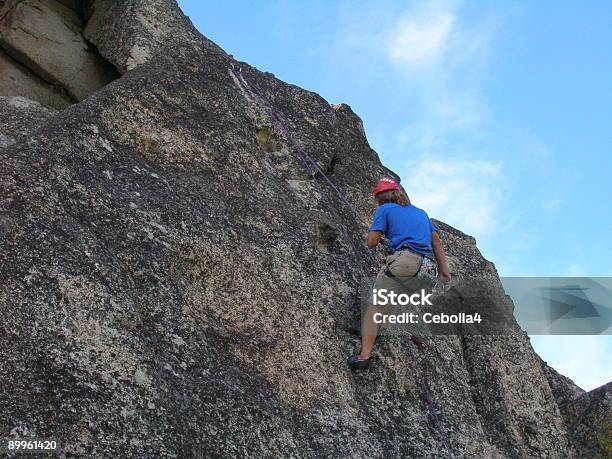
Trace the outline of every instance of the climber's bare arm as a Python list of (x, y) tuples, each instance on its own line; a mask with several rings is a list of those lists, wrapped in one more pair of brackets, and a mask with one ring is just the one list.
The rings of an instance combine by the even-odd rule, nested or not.
[(381, 239), (382, 233), (381, 231), (369, 231), (367, 237), (367, 244), (369, 248), (374, 248), (379, 244)]
[(434, 253), (435, 258), (438, 265), (440, 278), (445, 281), (450, 280), (450, 274), (444, 250), (439, 236), (437, 232), (432, 232), (432, 246)]

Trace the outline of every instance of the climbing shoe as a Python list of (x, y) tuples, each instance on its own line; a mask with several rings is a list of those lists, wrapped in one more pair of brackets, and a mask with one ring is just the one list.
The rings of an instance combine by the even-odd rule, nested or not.
[(368, 369), (370, 365), (371, 357), (367, 359), (362, 358), (357, 355), (353, 355), (347, 359), (347, 362), (350, 367), (357, 370), (363, 370)]

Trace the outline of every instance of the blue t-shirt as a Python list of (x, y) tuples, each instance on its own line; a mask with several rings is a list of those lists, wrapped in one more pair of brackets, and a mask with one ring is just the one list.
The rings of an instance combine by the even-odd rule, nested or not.
[(430, 219), (425, 211), (412, 205), (404, 206), (394, 203), (386, 203), (379, 206), (376, 211), (370, 231), (382, 231), (390, 241), (388, 248), (392, 253), (403, 247), (407, 247), (411, 250), (423, 255), (431, 255), (432, 251), (432, 243), (431, 234), (438, 230)]

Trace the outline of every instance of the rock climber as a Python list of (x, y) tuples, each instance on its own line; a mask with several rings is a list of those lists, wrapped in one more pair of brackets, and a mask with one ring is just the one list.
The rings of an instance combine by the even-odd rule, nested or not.
[[(374, 214), (373, 221), (367, 236), (367, 246), (373, 249), (380, 243), (383, 235), (388, 239), (386, 259), (375, 280), (373, 289), (379, 289), (388, 284), (390, 280), (402, 282), (417, 278), (434, 282), (438, 276), (441, 282), (449, 282), (451, 277), (437, 228), (425, 211), (411, 204), (407, 196), (393, 178), (382, 178), (375, 183), (373, 193), (378, 206)], [(373, 348), (379, 328), (372, 318), (377, 310), (372, 305), (365, 310), (362, 320), (362, 331), (361, 352), (348, 358), (348, 364), (355, 369), (365, 369), (369, 367)]]

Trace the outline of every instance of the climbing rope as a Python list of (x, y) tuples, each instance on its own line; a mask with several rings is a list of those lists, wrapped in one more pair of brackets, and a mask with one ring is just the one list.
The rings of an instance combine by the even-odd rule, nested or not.
[[(430, 390), (429, 379), (426, 370), (421, 365), (417, 364), (417, 366), (420, 370), (418, 374), (418, 384), (422, 390), (422, 398), (425, 403), (433, 421), (435, 427), (439, 433), (449, 458), (454, 459), (449, 439), (448, 434), (440, 418), (438, 409)], [(415, 347), (423, 347), (424, 345), (423, 341), (417, 337), (409, 336), (408, 352), (410, 359), (416, 362), (415, 356), (411, 349), (411, 345), (415, 345)]]
[[(299, 142), (295, 139), (283, 117), (275, 111), (265, 97), (249, 84), (243, 76), (241, 66), (236, 73), (233, 63), (229, 69), (230, 74), (238, 84), (241, 90), (248, 94), (249, 98), (264, 110), (269, 119), (271, 119), (277, 128), (284, 136), (297, 155), (304, 168), (311, 177), (321, 176), (329, 187), (337, 194), (340, 199), (352, 212), (359, 222), (363, 223), (362, 217), (348, 200), (344, 194), (338, 187), (326, 174), (317, 163), (305, 150)], [(359, 258), (359, 253), (353, 240), (347, 230), (346, 225), (340, 223), (340, 229), (344, 237), (349, 243), (355, 255)], [(330, 202), (330, 208), (335, 217), (341, 223), (342, 220), (336, 210), (334, 205)], [(322, 194), (328, 198), (327, 193)]]
[[(454, 458), (452, 451), (448, 434), (440, 418), (438, 409), (434, 399), (431, 393), (428, 374), (421, 364), (416, 364), (419, 371), (417, 378), (418, 384), (422, 389), (422, 397), (431, 415), (435, 427), (438, 431), (441, 437), (449, 458)], [(417, 362), (416, 358), (411, 348), (413, 344), (417, 349), (426, 346), (423, 340), (413, 335), (408, 335), (408, 352), (410, 360)], [(442, 292), (448, 291), (454, 293), (462, 305), (465, 299), (458, 289), (448, 283), (448, 285), (442, 287)]]

